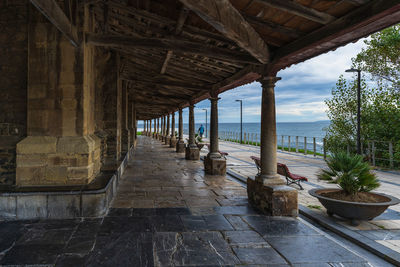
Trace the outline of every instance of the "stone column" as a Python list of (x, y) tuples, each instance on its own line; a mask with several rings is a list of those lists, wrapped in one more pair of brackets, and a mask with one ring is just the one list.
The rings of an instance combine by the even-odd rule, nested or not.
[(153, 138), (155, 138), (157, 134), (157, 119), (154, 119), (154, 123), (153, 121), (154, 125)]
[(121, 129), (122, 127), (121, 135), (122, 153), (125, 154), (129, 152), (131, 139), (130, 141), (130, 133), (128, 127), (128, 92), (127, 85), (125, 81), (121, 81), (122, 85), (122, 106), (121, 104), (122, 111), (122, 118)]
[(152, 121), (150, 118), (149, 123), (149, 131), (148, 136), (151, 137), (152, 135)]
[(163, 140), (164, 128), (164, 117), (162, 116), (160, 120), (160, 133), (159, 140), (161, 141)]
[(156, 135), (156, 139), (160, 138), (159, 137), (159, 132), (160, 118), (157, 118), (157, 126)]
[(261, 168), (260, 174), (256, 176), (255, 181), (249, 178), (247, 181), (247, 189), (249, 202), (258, 209), (267, 214), (275, 216), (297, 216), (298, 212), (297, 199), (297, 190), (291, 187), (286, 186), (284, 181), (277, 173), (277, 162), (276, 155), (277, 151), (275, 105), (274, 88), (276, 82), (281, 78), (273, 77), (264, 77), (259, 80), (262, 86), (261, 130), (261, 150), (260, 154)]
[[(37, 186), (80, 185), (87, 184), (93, 181), (100, 171), (101, 140), (94, 134), (95, 128), (95, 100), (90, 98), (95, 97), (95, 64), (94, 49), (83, 41), (80, 47), (76, 48), (39, 12), (32, 6), (30, 6), (28, 25), (23, 27), (28, 33), (28, 39), (26, 43), (27, 65), (28, 76), (25, 82), (27, 87), (27, 136), (17, 144), (16, 163), (16, 185), (21, 187), (28, 186)], [(84, 32), (91, 30), (89, 23), (93, 17), (86, 7), (84, 13), (85, 21)], [(115, 89), (117, 85), (117, 73), (109, 73)], [(13, 36), (22, 43), (22, 35)], [(7, 54), (17, 50), (13, 48)], [(2, 93), (9, 88), (2, 88)], [(7, 56), (2, 62), (7, 62)], [(24, 103), (24, 98), (19, 100)], [(114, 69), (118, 69), (114, 63)], [(2, 68), (7, 70), (7, 66)]]
[(165, 145), (170, 145), (171, 136), (170, 135), (170, 114), (167, 115), (166, 131), (165, 141)]
[(212, 94), (210, 99), (211, 103), (210, 126), (210, 151), (204, 161), (205, 173), (213, 175), (226, 175), (226, 159), (219, 154), (218, 131), (218, 106), (217, 106), (219, 98), (216, 94)]
[(199, 148), (197, 146), (195, 142), (195, 128), (194, 109), (194, 104), (191, 103), (189, 107), (189, 144), (186, 146), (185, 157), (188, 160), (199, 160), (200, 156)]
[(163, 142), (165, 141), (166, 133), (166, 116), (163, 116), (163, 122), (162, 141)]
[(128, 128), (130, 135), (130, 146), (131, 148), (134, 147), (135, 141), (134, 115), (134, 104), (131, 93), (127, 96), (129, 97), (128, 110)]
[(171, 148), (175, 148), (176, 146), (177, 140), (175, 134), (175, 113), (176, 112), (172, 113), (171, 129), (171, 133), (170, 146)]
[(178, 141), (176, 145), (176, 152), (179, 153), (184, 153), (185, 151), (185, 143), (183, 137), (183, 121), (182, 112), (182, 108), (180, 108), (179, 111), (179, 125), (178, 129), (179, 133), (178, 132), (179, 136)]

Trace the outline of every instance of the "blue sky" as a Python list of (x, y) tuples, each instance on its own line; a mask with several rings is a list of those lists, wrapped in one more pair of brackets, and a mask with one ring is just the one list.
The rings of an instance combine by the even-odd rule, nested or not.
[[(275, 90), (277, 122), (307, 122), (327, 119), (325, 112), (326, 108), (324, 100), (330, 97), (331, 90), (342, 73), (348, 79), (352, 79), (353, 75), (344, 71), (351, 66), (351, 59), (365, 47), (363, 40), (359, 40), (358, 42), (349, 44), (334, 51), (322, 55), (280, 71), (277, 75), (283, 79), (277, 82)], [(233, 89), (219, 95), (221, 99), (219, 102), (219, 123), (240, 122), (240, 103), (234, 101), (237, 99), (243, 99), (243, 122), (260, 122), (261, 88), (259, 83), (255, 82), (250, 84)], [(205, 100), (196, 104), (195, 113), (195, 119), (196, 123), (205, 123), (205, 113), (202, 109), (206, 108), (210, 111), (210, 100)], [(188, 109), (184, 109), (183, 113), (184, 123), (187, 123)]]

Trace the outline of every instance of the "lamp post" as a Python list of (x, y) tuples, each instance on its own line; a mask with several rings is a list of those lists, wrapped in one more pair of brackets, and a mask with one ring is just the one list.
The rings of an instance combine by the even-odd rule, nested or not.
[(235, 100), (236, 102), (240, 102), (240, 144), (242, 144), (243, 133), (243, 129), (242, 125), (243, 127), (242, 114), (243, 116), (242, 109), (242, 100)]
[(360, 134), (361, 129), (360, 125), (361, 103), (361, 97), (360, 78), (361, 70), (352, 68), (345, 71), (346, 72), (357, 72), (358, 76), (357, 89), (357, 154), (361, 155), (361, 132)]
[(204, 110), (206, 113), (206, 117), (205, 115), (206, 121), (206, 129), (205, 134), (206, 132), (205, 137), (208, 138), (207, 129), (207, 109), (201, 109)]

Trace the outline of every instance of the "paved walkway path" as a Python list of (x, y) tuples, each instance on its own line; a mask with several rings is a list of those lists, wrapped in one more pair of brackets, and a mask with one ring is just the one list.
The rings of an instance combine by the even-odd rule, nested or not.
[[(262, 216), (247, 206), (245, 187), (224, 177), (208, 176), (203, 173), (202, 161), (185, 161), (182, 155), (154, 140), (147, 137), (140, 137), (134, 158), (121, 179), (117, 195), (108, 216), (99, 218), (72, 220), (0, 222), (0, 265), (59, 266), (246, 266), (273, 266), (277, 267), (294, 266), (373, 266), (365, 259), (369, 257), (359, 255), (338, 241), (301, 219)], [(388, 266), (385, 262), (381, 261), (374, 266)]]
[[(308, 190), (317, 187), (335, 187), (336, 185), (330, 184), (324, 181), (318, 181), (316, 174), (320, 168), (324, 168), (326, 165), (322, 157), (315, 157), (311, 155), (306, 155), (298, 153), (278, 151), (278, 162), (285, 163), (291, 172), (297, 174), (307, 177), (310, 182), (303, 182), (302, 184), (305, 190), (299, 190), (299, 204), (310, 208), (321, 215), (327, 217), (326, 212), (317, 199), (308, 195)], [(347, 221), (336, 216), (329, 219), (336, 223), (340, 224), (352, 230), (356, 231), (364, 236), (400, 253), (400, 205), (396, 205), (387, 210), (385, 213), (371, 221), (365, 222), (356, 227), (350, 226)], [(230, 153), (227, 159), (228, 169), (245, 177), (254, 177), (257, 173), (257, 169), (254, 163), (249, 156), (259, 155), (259, 147), (247, 145), (242, 145), (230, 142), (220, 141), (220, 150)], [(381, 187), (375, 191), (392, 195), (396, 197), (400, 198), (400, 172), (392, 171), (376, 171), (378, 177), (381, 182)], [(201, 152), (206, 155), (206, 150)], [(296, 185), (291, 186), (298, 189)]]

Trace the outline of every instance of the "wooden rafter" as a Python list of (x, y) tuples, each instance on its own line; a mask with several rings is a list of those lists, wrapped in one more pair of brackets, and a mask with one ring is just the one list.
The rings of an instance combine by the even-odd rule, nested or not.
[[(179, 35), (182, 31), (183, 26), (188, 16), (189, 12), (186, 8), (182, 8), (180, 12), (180, 13), (175, 30), (174, 34), (177, 35)], [(172, 50), (168, 50), (167, 54), (161, 68), (160, 74), (164, 74), (168, 65), (168, 63), (172, 56), (173, 52)]]
[(226, 37), (234, 41), (242, 48), (251, 54), (260, 62), (264, 64), (268, 63), (270, 60), (270, 55), (268, 46), (260, 36), (254, 29), (231, 4), (229, 0), (180, 0), (184, 5), (193, 11)]
[(341, 45), (352, 42), (384, 28), (398, 22), (400, 15), (400, 2), (397, 0), (376, 0), (368, 3), (342, 17), (334, 22), (319, 29), (277, 50), (274, 55), (273, 65), (278, 69), (300, 62), (312, 57), (336, 48)]
[(78, 34), (76, 26), (72, 24), (72, 23), (60, 7), (55, 0), (30, 0), (33, 5), (54, 25), (57, 29), (61, 31), (68, 40), (76, 47), (78, 47), (80, 43), (79, 41)]
[(175, 38), (164, 39), (158, 38), (146, 38), (126, 36), (110, 35), (97, 35), (87, 34), (86, 39), (87, 43), (98, 46), (109, 47), (118, 47), (122, 48), (127, 47), (133, 48), (135, 47), (149, 49), (149, 48), (158, 49), (171, 50), (175, 52), (193, 54), (222, 59), (223, 60), (246, 63), (256, 63), (253, 58), (241, 52), (198, 43), (199, 42), (194, 42), (182, 40)]
[(330, 15), (302, 5), (294, 1), (268, 0), (253, 0), (256, 2), (269, 6), (273, 8), (279, 9), (287, 12), (307, 19), (313, 21), (323, 24), (327, 24), (335, 20), (336, 18)]

